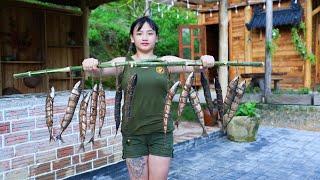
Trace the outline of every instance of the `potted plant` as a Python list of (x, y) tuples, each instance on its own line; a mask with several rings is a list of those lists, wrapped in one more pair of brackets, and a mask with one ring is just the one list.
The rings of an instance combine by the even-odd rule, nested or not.
[(236, 116), (234, 116), (227, 126), (227, 135), (228, 139), (233, 141), (240, 142), (248, 142), (255, 141), (256, 139), (256, 135), (259, 127), (260, 121), (259, 115), (257, 114), (256, 109), (256, 103), (251, 102), (247, 102), (245, 103), (240, 105), (236, 113)]

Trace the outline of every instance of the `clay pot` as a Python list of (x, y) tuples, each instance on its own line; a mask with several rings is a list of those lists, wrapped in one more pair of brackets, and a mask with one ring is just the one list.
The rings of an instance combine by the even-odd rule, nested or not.
[(212, 126), (216, 125), (217, 121), (217, 118), (218, 112), (215, 108), (213, 112), (213, 117), (211, 117), (210, 113), (208, 109), (209, 108), (205, 108), (203, 111), (204, 115), (205, 126)]

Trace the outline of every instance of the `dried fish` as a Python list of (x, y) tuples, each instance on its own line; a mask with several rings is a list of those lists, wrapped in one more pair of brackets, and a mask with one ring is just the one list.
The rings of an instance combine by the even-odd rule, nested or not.
[(100, 83), (99, 86), (99, 91), (98, 95), (99, 103), (99, 130), (98, 137), (101, 137), (101, 131), (104, 124), (105, 117), (106, 113), (106, 106), (105, 95), (105, 91), (104, 91), (102, 83)]
[(224, 129), (224, 131), (231, 120), (234, 116), (237, 110), (241, 100), (244, 94), (246, 86), (246, 84), (245, 80), (238, 85), (236, 91), (236, 95), (231, 105), (230, 109), (228, 113), (224, 115), (223, 119), (223, 123)]
[(179, 85), (180, 85), (180, 81), (177, 81), (169, 90), (166, 97), (164, 111), (163, 124), (164, 134), (166, 134), (167, 130), (168, 121), (170, 117), (170, 112), (173, 98), (175, 95)]
[[(212, 100), (209, 84), (208, 80), (205, 76), (204, 72), (201, 72), (201, 84), (203, 88), (205, 100), (211, 116), (213, 119), (214, 115), (214, 104)], [(215, 122), (214, 120), (213, 122)]]
[(91, 137), (88, 143), (92, 142), (93, 144), (94, 142), (95, 130), (97, 114), (97, 110), (98, 94), (98, 86), (99, 85), (95, 84), (92, 91), (91, 98), (90, 115), (90, 121)]
[(49, 134), (49, 142), (53, 141), (51, 140), (55, 141), (53, 134), (53, 103), (55, 95), (55, 91), (54, 87), (51, 87), (51, 89), (50, 93), (48, 93), (46, 100), (46, 105), (45, 109), (46, 113), (46, 123), (48, 128)]
[(195, 111), (196, 115), (197, 115), (197, 119), (203, 130), (202, 135), (203, 136), (208, 136), (208, 135), (205, 128), (204, 121), (204, 116), (203, 112), (201, 108), (200, 101), (198, 95), (198, 94), (191, 86), (191, 89), (189, 93), (189, 99), (194, 111)]
[(80, 138), (80, 142), (81, 142), (78, 152), (81, 150), (79, 149), (83, 149), (83, 151), (85, 151), (84, 147), (84, 143), (86, 135), (87, 127), (87, 111), (89, 100), (91, 96), (91, 92), (90, 92), (85, 95), (80, 104), (79, 117), (79, 127), (80, 135), (79, 133)]
[(215, 89), (217, 97), (218, 116), (218, 125), (220, 128), (224, 128), (222, 126), (223, 117), (224, 113), (223, 106), (223, 99), (221, 86), (219, 81), (218, 72), (217, 68), (214, 68), (214, 73), (213, 73), (215, 84)]
[(230, 82), (228, 86), (226, 96), (224, 102), (224, 114), (226, 114), (230, 107), (232, 102), (234, 99), (236, 95), (236, 91), (238, 84), (239, 80), (239, 76), (237, 76), (231, 81)]
[(181, 116), (185, 106), (187, 102), (188, 95), (191, 87), (193, 83), (194, 77), (194, 72), (191, 72), (186, 81), (182, 91), (179, 99), (178, 111), (177, 115), (178, 113), (178, 118), (175, 123), (177, 127), (178, 127)]
[(63, 135), (62, 134), (68, 126), (72, 120), (73, 116), (74, 113), (79, 99), (81, 93), (81, 89), (80, 84), (81, 86), (81, 81), (78, 81), (74, 86), (71, 92), (71, 94), (69, 98), (67, 108), (66, 107), (66, 112), (64, 116), (60, 121), (60, 131), (58, 135), (57, 134), (56, 139), (60, 140), (63, 142), (64, 142), (61, 135)]
[(117, 77), (116, 80), (116, 89), (115, 100), (114, 115), (116, 126), (116, 136), (118, 131), (118, 130), (120, 126), (121, 118), (121, 108), (122, 92), (122, 88), (120, 82), (121, 77)]
[(126, 90), (124, 106), (124, 119), (125, 123), (129, 123), (127, 122), (131, 121), (132, 116), (131, 115), (132, 102), (134, 97), (135, 89), (137, 82), (137, 74), (134, 74), (130, 79), (127, 86)]

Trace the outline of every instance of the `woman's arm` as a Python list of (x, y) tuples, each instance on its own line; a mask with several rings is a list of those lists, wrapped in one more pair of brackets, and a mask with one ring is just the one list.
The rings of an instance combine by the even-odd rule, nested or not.
[[(174, 73), (191, 72), (197, 72), (201, 70), (199, 69), (213, 67), (215, 61), (213, 56), (207, 55), (203, 55), (205, 56), (201, 56), (200, 60), (202, 61), (203, 66), (199, 67), (200, 66), (169, 66), (168, 69), (169, 73)], [(164, 56), (160, 58), (162, 60), (170, 62), (171, 61), (187, 60), (174, 56)]]
[[(86, 73), (90, 73), (88, 74), (98, 77), (96, 76), (100, 76), (100, 68), (97, 67), (99, 63), (100, 62), (96, 59), (92, 58), (87, 58), (89, 59), (84, 59), (82, 63), (83, 68), (85, 72)], [(102, 76), (114, 76), (119, 74), (123, 71), (123, 67), (110, 67), (106, 68), (103, 68), (102, 71)], [(108, 62), (123, 62), (125, 61), (125, 57), (118, 57), (116, 58), (115, 58)]]

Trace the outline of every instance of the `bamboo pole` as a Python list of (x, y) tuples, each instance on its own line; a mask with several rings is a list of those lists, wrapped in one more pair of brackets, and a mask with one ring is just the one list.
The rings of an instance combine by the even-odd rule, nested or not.
[[(306, 43), (307, 51), (309, 54), (312, 50), (312, 0), (307, 0), (306, 3), (306, 39)], [(308, 60), (305, 61), (305, 66), (304, 73), (305, 71), (304, 83), (304, 87), (310, 88), (311, 86), (311, 62)]]
[[(107, 68), (124, 66), (135, 67), (147, 67), (168, 66), (202, 66), (202, 62), (200, 61), (189, 60), (170, 62), (165, 62), (160, 60), (155, 59), (155, 60), (136, 61), (114, 62), (104, 62), (97, 66), (100, 68)], [(16, 78), (20, 78), (37, 76), (45, 74), (64, 72), (79, 71), (83, 70), (82, 66), (71, 66), (69, 67), (58, 68), (52, 69), (47, 69), (35, 71), (31, 71), (20, 73), (14, 74), (13, 77)], [(215, 62), (215, 66), (249, 66), (260, 67), (264, 65), (263, 63), (259, 62), (242, 62), (228, 61), (226, 62)]]

